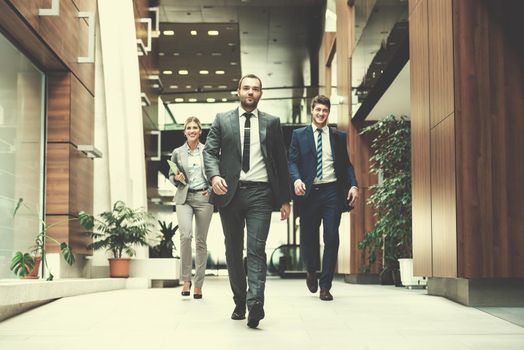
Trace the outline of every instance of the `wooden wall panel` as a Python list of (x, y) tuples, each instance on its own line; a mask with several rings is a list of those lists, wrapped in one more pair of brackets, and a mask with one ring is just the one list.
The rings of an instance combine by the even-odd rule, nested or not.
[(71, 81), (70, 74), (66, 73), (60, 73), (56, 74), (48, 74), (48, 99), (47, 140), (51, 142), (69, 142), (70, 138), (70, 119), (71, 103), (70, 99), (71, 93)]
[[(73, 216), (63, 215), (47, 215), (46, 220), (48, 224), (51, 224), (59, 222), (64, 223), (53, 227), (49, 230), (49, 234), (60, 242), (65, 242), (71, 245), (74, 255), (92, 255), (92, 250), (86, 248), (91, 241), (90, 237), (82, 232), (86, 231), (80, 226), (77, 220), (73, 220), (66, 222), (66, 220), (73, 219)], [(58, 253), (60, 250), (58, 245), (50, 240), (46, 241), (46, 249), (48, 253)]]
[[(412, 168), (412, 212), (414, 275), (419, 276), (432, 276), (431, 200), (430, 139), (429, 83), (428, 9), (427, 0), (410, 1), (410, 14), (409, 21), (410, 37), (411, 105)], [(418, 6), (412, 6), (415, 1)]]
[(46, 214), (64, 214), (69, 213), (70, 172), (69, 155), (70, 144), (66, 143), (47, 143), (46, 166)]
[(93, 189), (94, 168), (93, 159), (89, 158), (72, 146), (69, 147), (70, 180), (69, 187), (69, 210), (68, 214), (76, 215), (81, 211), (92, 212), (93, 204)]
[(455, 130), (454, 116), (452, 115), (444, 120), (437, 126), (431, 130), (431, 183), (432, 205), (432, 232), (433, 262), (433, 276), (440, 277), (448, 277), (452, 278), (457, 277), (457, 255), (456, 208), (455, 147)]
[(78, 9), (76, 4), (71, 0), (66, 0), (60, 1), (60, 13), (59, 17), (51, 16), (42, 17), (38, 15), (38, 8), (49, 8), (50, 1), (7, 0), (12, 5), (42, 39), (79, 79), (94, 96), (94, 64), (77, 64), (78, 56), (87, 56), (87, 49), (88, 27), (85, 19), (78, 18), (78, 11), (96, 10), (96, 0), (89, 1), (85, 0), (81, 4), (88, 7), (83, 9)]
[(320, 50), (319, 75), (319, 93), (329, 97), (331, 96), (332, 80), (332, 71), (331, 66), (326, 66), (330, 53), (332, 49), (336, 50), (336, 47), (333, 47), (333, 43), (335, 42), (336, 38), (336, 32), (325, 32), (323, 36), (322, 42)]
[(428, 6), (429, 40), (428, 38), (429, 47), (430, 87), (429, 86), (430, 95), (429, 106), (430, 104), (431, 126), (433, 127), (454, 112), (453, 81), (453, 46), (452, 23), (452, 0), (432, 0), (427, 2)]
[(75, 76), (71, 76), (71, 112), (70, 116), (71, 120), (70, 125), (70, 140), (74, 145), (85, 144), (92, 145), (94, 142), (94, 98)]
[(93, 204), (93, 160), (88, 158), (69, 143), (49, 143), (47, 146), (48, 150), (47, 155), (47, 163), (46, 212), (49, 215), (77, 215), (82, 210), (90, 212)]
[(350, 57), (352, 53), (353, 44), (350, 40), (354, 37), (351, 33), (354, 31), (354, 8), (350, 8), (345, 0), (336, 0), (337, 24), (336, 23), (337, 37), (337, 53), (336, 57), (337, 63), (337, 94), (340, 96), (345, 96), (347, 99), (338, 105), (337, 113), (338, 117), (337, 124), (340, 129), (347, 130), (351, 114), (349, 96), (351, 96), (351, 78), (350, 73), (351, 62)]
[(524, 13), (524, 3), (517, 1), (502, 2), (490, 0), (476, 1), (465, 0), (454, 2), (454, 23), (456, 76), (455, 89), (457, 116), (457, 185), (459, 218), (458, 222), (459, 244), (459, 277), (471, 278), (492, 277), (524, 277), (524, 217), (520, 211), (524, 202), (524, 187), (521, 182), (524, 177), (524, 93), (524, 43), (521, 37), (524, 27), (520, 14)]
[[(18, 11), (7, 1), (0, 1), (0, 30), (14, 42), (18, 48), (34, 61), (37, 66), (44, 70), (65, 70), (66, 67), (47, 45), (40, 41), (38, 36), (24, 21), (19, 15)], [(27, 1), (25, 5), (33, 5), (37, 2)]]

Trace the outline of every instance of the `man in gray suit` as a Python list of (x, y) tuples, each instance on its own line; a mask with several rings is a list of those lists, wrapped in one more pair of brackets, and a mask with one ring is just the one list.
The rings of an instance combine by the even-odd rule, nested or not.
[[(212, 186), (211, 202), (218, 206), (225, 238), (226, 258), (233, 297), (236, 306), (230, 318), (237, 320), (245, 319), (246, 303), (249, 311), (247, 325), (255, 329), (264, 317), (264, 291), (267, 271), (265, 247), (273, 209), (280, 209), (282, 221), (289, 217), (291, 197), (286, 153), (279, 119), (256, 109), (262, 93), (262, 82), (257, 76), (251, 74), (243, 77), (238, 84), (239, 107), (228, 112), (218, 113), (209, 132), (204, 150), (204, 159), (206, 174)], [(247, 284), (243, 263), (244, 229), (247, 225)]]

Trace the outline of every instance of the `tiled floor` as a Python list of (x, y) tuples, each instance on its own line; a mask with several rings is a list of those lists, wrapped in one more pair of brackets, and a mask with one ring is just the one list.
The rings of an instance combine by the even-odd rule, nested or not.
[(524, 349), (524, 328), (474, 308), (465, 307), (443, 298), (427, 296), (425, 291), (373, 285), (353, 285), (335, 281), (332, 291), (336, 300), (324, 303), (308, 292), (303, 280), (284, 280), (269, 277), (266, 289), (266, 317), (257, 330), (247, 328), (245, 321), (234, 321), (229, 318), (233, 307), (227, 277), (207, 277), (204, 287), (204, 298), (200, 300), (180, 297), (180, 288), (162, 289), (123, 290), (65, 298), (0, 323), (0, 350), (49, 349), (94, 349), (98, 350), (111, 349), (250, 349), (276, 350), (281, 349), (440, 349)]

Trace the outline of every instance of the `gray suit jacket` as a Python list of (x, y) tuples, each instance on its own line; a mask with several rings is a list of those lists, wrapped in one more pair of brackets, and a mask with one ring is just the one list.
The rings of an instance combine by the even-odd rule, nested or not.
[[(204, 151), (204, 161), (206, 174), (209, 181), (215, 176), (220, 176), (224, 178), (228, 186), (228, 192), (224, 195), (211, 194), (210, 202), (220, 207), (228, 206), (238, 187), (241, 169), (241, 155), (239, 115), (238, 108), (222, 113), (218, 113), (208, 134)], [(275, 209), (279, 209), (284, 202), (289, 202), (291, 198), (286, 152), (279, 118), (267, 114), (259, 110), (258, 114), (261, 149), (274, 199), (273, 205)]]
[[(176, 186), (177, 190), (174, 197), (175, 204), (183, 204), (186, 202), (189, 185), (188, 178), (186, 170), (188, 165), (188, 155), (186, 151), (186, 146), (185, 144), (173, 150), (171, 157), (171, 161), (175, 163), (179, 169), (184, 175), (186, 179), (186, 185), (182, 184), (182, 183), (175, 180), (175, 175), (170, 168), (169, 175), (169, 179), (172, 184)], [(203, 156), (203, 152), (200, 153), (201, 161), (202, 165), (204, 165)], [(202, 166), (202, 174), (207, 180), (204, 168), (204, 166)], [(204, 145), (200, 143), (199, 145), (202, 150)]]

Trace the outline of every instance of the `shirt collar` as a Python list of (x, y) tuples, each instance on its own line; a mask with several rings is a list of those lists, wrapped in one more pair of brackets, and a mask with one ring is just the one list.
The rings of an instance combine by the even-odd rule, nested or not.
[[(238, 109), (239, 111), (239, 117), (240, 117), (245, 113), (247, 112), (245, 111), (240, 105)], [(257, 118), (258, 116), (258, 108), (256, 108), (251, 112), (250, 113), (254, 114), (251, 116)]]
[[(188, 145), (187, 140), (184, 144), (185, 149), (189, 154), (191, 151), (191, 150)], [(196, 148), (196, 150), (201, 151), (201, 145), (203, 145), (199, 142)]]
[[(328, 125), (326, 124), (325, 126), (321, 128), (323, 133), (327, 133), (329, 129)], [(314, 134), (318, 128), (317, 127), (314, 123), (311, 124), (313, 131)]]

